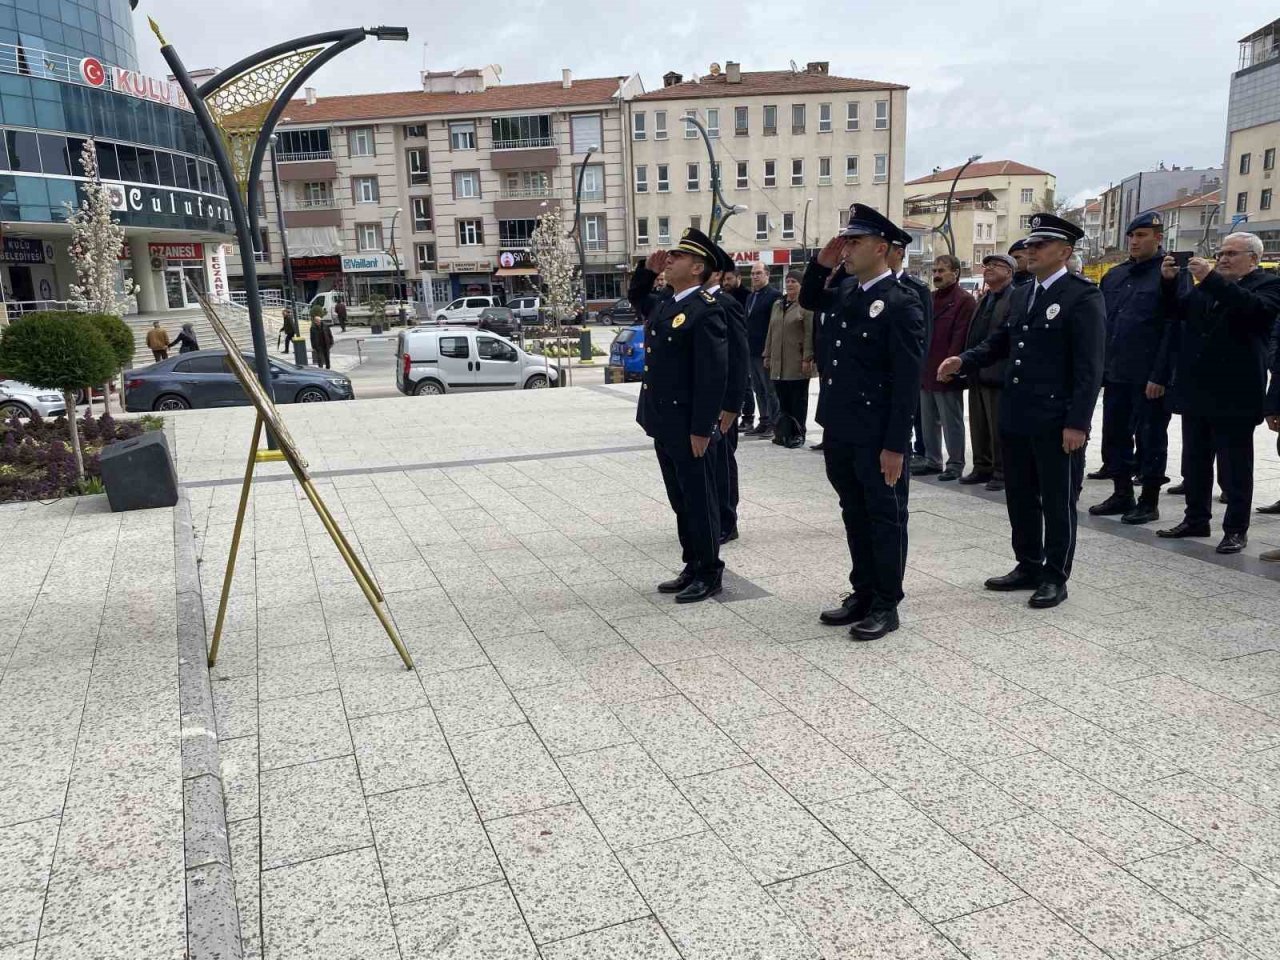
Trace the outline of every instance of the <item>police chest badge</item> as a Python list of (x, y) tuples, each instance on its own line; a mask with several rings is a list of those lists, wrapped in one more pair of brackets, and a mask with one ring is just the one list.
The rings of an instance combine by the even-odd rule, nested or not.
[(883, 310), (885, 305), (883, 300), (875, 300), (870, 306), (868, 311), (870, 318), (877, 318)]
[(1055, 303), (1049, 306), (1046, 311), (1046, 317), (1049, 319), (1053, 319), (1060, 313), (1060, 305)]
[(680, 313), (673, 318), (672, 323), (672, 328), (675, 329), (681, 327), (684, 323), (686, 319), (686, 315), (684, 313)]

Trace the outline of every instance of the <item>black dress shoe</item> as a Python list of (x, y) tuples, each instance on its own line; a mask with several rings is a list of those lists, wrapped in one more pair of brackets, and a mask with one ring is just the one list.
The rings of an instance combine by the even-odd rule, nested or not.
[(1003, 491), (1005, 488), (1005, 484), (1003, 479), (998, 479), (994, 478), (985, 483), (985, 489), (991, 491)]
[(961, 471), (953, 468), (948, 468), (938, 474), (937, 479), (940, 482), (950, 482), (959, 480), (961, 476)]
[(754, 422), (754, 418), (742, 417), (738, 423), (738, 428), (740, 433), (744, 433), (752, 429)]
[(814, 451), (821, 452), (825, 449), (824, 445), (824, 441), (819, 441), (817, 444), (810, 445), (810, 449)]
[(747, 436), (762, 436), (772, 434), (773, 430), (773, 424), (767, 421), (761, 421), (758, 425), (747, 431)]
[(851, 593), (845, 596), (840, 607), (822, 611), (819, 616), (820, 622), (827, 625), (844, 626), (855, 623), (863, 619), (870, 613), (872, 601), (870, 597), (860, 598)]
[(1272, 504), (1256, 508), (1257, 513), (1265, 515), (1273, 515), (1280, 514), (1280, 501), (1277, 501)]
[(1171, 495), (1175, 495), (1180, 496), (1185, 494), (1185, 486), (1183, 482), (1178, 483), (1168, 487), (1166, 492)]
[(1107, 468), (1103, 467), (1096, 471), (1088, 473), (1086, 477), (1091, 480), (1105, 480), (1114, 478), (1115, 473)]
[(731, 541), (737, 540), (740, 537), (736, 526), (726, 533), (722, 534), (719, 539), (719, 543), (723, 545)]
[(1228, 502), (1225, 492), (1223, 492), (1218, 495), (1217, 501), (1221, 504), (1227, 504)]
[(1132, 510), (1136, 504), (1132, 494), (1126, 495), (1118, 492), (1113, 494), (1104, 501), (1089, 508), (1089, 514), (1095, 516), (1103, 516), (1122, 515)]
[(1247, 546), (1248, 538), (1246, 533), (1226, 533), (1216, 548), (1216, 552), (1220, 554), (1235, 554), (1239, 553)]
[(1121, 516), (1122, 523), (1130, 525), (1140, 525), (1158, 520), (1160, 516), (1158, 506), (1156, 502), (1141, 499), (1132, 509)]
[(721, 579), (717, 575), (714, 579), (696, 578), (675, 596), (676, 604), (684, 604), (698, 602), (705, 600), (720, 593), (722, 589)]
[(959, 478), (960, 485), (974, 485), (988, 483), (992, 478), (992, 474), (975, 470)]
[(898, 629), (900, 625), (896, 610), (872, 610), (867, 616), (852, 625), (850, 632), (851, 637), (858, 641), (872, 641)]
[(916, 462), (914, 460), (909, 470), (913, 476), (921, 477), (932, 475), (938, 475), (943, 472), (941, 468), (931, 465), (926, 461), (920, 461), (920, 466), (916, 466)]
[(985, 581), (984, 585), (986, 589), (999, 592), (1006, 592), (1022, 590), (1034, 590), (1040, 585), (1042, 577), (1039, 571), (1032, 572), (1016, 568), (1004, 576), (990, 578)]
[(1055, 607), (1067, 599), (1068, 593), (1066, 585), (1057, 583), (1045, 582), (1038, 587), (1028, 602), (1029, 606), (1039, 609), (1045, 609)]
[(1178, 539), (1191, 537), (1206, 538), (1210, 536), (1211, 532), (1209, 526), (1195, 526), (1183, 521), (1171, 528), (1157, 531), (1157, 537), (1169, 539)]
[(784, 446), (789, 449), (794, 449), (802, 447), (805, 445), (805, 440), (803, 436), (795, 436), (785, 442)]
[(658, 592), (664, 594), (675, 594), (680, 592), (696, 579), (691, 571), (685, 570), (680, 573), (676, 578), (658, 584)]

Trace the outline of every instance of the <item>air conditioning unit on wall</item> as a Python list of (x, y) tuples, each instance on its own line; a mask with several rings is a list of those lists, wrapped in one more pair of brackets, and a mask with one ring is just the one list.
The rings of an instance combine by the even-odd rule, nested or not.
[(151, 269), (155, 271), (160, 271), (165, 269), (166, 261), (164, 257), (158, 256), (151, 256), (150, 261)]

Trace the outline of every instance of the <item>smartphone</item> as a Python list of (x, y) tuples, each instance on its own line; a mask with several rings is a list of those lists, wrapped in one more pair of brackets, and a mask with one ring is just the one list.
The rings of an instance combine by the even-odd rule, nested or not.
[(1184, 269), (1188, 266), (1189, 260), (1193, 257), (1193, 253), (1189, 251), (1183, 251), (1179, 252), (1173, 252), (1169, 254), (1174, 260), (1176, 264), (1179, 268)]

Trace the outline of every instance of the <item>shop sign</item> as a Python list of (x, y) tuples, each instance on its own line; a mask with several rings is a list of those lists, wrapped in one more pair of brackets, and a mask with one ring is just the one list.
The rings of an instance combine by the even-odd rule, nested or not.
[(438, 271), (442, 273), (473, 273), (488, 272), (491, 266), (489, 261), (459, 261), (457, 262), (443, 262), (438, 264)]
[(151, 243), (147, 246), (150, 257), (158, 257), (169, 260), (203, 260), (204, 256), (203, 243)]
[(226, 245), (218, 244), (213, 247), (210, 259), (210, 275), (212, 299), (216, 302), (226, 302), (230, 300), (226, 266)]
[(367, 253), (358, 255), (342, 256), (341, 261), (341, 270), (346, 273), (393, 271), (395, 267), (394, 260), (386, 253)]
[(789, 250), (754, 250), (752, 251), (739, 251), (731, 254), (736, 264), (749, 264), (760, 263), (767, 266), (778, 265), (786, 266), (793, 261)]
[(42, 264), (54, 262), (54, 252), (52, 244), (38, 239), (9, 237), (5, 236), (0, 247), (0, 262), (15, 264)]
[(144, 75), (140, 72), (106, 64), (94, 57), (84, 57), (79, 63), (80, 77), (86, 85), (99, 88), (108, 87), (119, 93), (189, 111), (191, 107), (180, 87), (175, 81)]
[(335, 256), (314, 256), (290, 257), (290, 266), (295, 279), (308, 280), (321, 279), (341, 272), (342, 268), (341, 257)]
[(519, 268), (535, 268), (535, 263), (531, 251), (526, 249), (501, 252), (499, 256), (499, 266), (504, 269)]
[(113, 211), (128, 214), (154, 215), (184, 217), (201, 221), (207, 228), (221, 232), (231, 232), (232, 212), (225, 198), (169, 188), (141, 186), (105, 181), (103, 185), (107, 188)]

